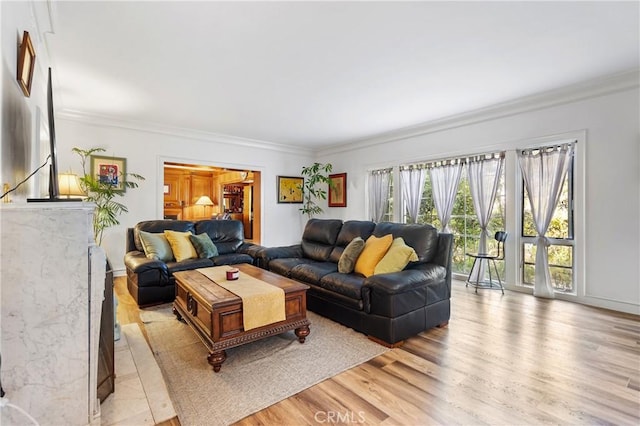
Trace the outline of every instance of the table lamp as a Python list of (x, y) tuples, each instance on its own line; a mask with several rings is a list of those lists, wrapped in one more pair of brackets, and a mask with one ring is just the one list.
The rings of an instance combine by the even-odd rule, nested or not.
[(205, 216), (206, 208), (206, 206), (213, 206), (215, 205), (209, 196), (203, 195), (195, 202), (195, 205), (199, 205), (203, 206), (203, 216)]
[[(63, 173), (58, 175), (58, 183), (59, 187), (60, 195), (66, 196), (67, 199), (69, 199), (73, 196), (82, 196), (86, 195), (80, 186), (79, 177), (75, 174), (70, 172), (68, 173)], [(80, 197), (77, 201), (81, 201)]]

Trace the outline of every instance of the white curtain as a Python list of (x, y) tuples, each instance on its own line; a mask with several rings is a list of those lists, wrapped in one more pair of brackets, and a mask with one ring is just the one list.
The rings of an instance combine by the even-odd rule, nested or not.
[(421, 167), (409, 166), (408, 167), (400, 170), (400, 182), (402, 189), (403, 197), (407, 207), (407, 213), (409, 217), (410, 223), (417, 223), (419, 214), (420, 204), (423, 192), (426, 175), (425, 169)]
[(574, 150), (574, 144), (564, 144), (556, 147), (518, 151), (518, 158), (530, 204), (537, 235), (536, 246), (535, 274), (534, 295), (540, 297), (554, 298), (554, 293), (548, 261), (548, 248), (550, 244), (548, 239), (545, 235), (558, 202), (561, 190), (570, 165)]
[(432, 186), (432, 190), (434, 202), (438, 216), (441, 222), (443, 232), (450, 232), (448, 225), (450, 220), (457, 192), (463, 165), (458, 159), (449, 164), (439, 164), (433, 165), (430, 169), (430, 175)]
[[(478, 253), (487, 254), (486, 244), (488, 232), (487, 227), (491, 218), (504, 160), (503, 156), (497, 157), (486, 158), (486, 156), (477, 156), (469, 159), (467, 169), (471, 195), (475, 211), (481, 230)], [(484, 277), (484, 267), (487, 262), (475, 262), (475, 266), (470, 275), (470, 280), (475, 281)]]
[(392, 169), (386, 169), (382, 170), (375, 170), (370, 172), (369, 181), (369, 207), (371, 220), (375, 222), (381, 222), (384, 218), (389, 197), (389, 181)]

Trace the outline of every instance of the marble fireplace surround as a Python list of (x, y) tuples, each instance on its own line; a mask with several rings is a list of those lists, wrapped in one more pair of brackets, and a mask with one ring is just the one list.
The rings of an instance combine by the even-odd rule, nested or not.
[[(103, 250), (93, 242), (92, 230), (93, 204), (77, 202), (45, 203), (6, 204), (0, 205), (0, 229), (1, 233), (0, 256), (0, 344), (2, 385), (11, 403), (23, 409), (43, 425), (83, 425), (100, 423), (100, 406), (96, 393), (98, 350), (101, 308), (104, 292), (105, 268), (106, 259)], [(27, 424), (27, 420), (19, 411), (3, 409), (0, 413), (0, 425)]]

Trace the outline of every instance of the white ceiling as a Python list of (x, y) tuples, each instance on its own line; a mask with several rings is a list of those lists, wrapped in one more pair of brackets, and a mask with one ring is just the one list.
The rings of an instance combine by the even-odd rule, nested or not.
[(312, 148), (353, 141), (602, 76), (640, 67), (639, 2), (250, 2), (91, 2), (55, 2), (54, 35), (47, 40), (54, 70), (57, 112), (69, 112), (174, 127)]

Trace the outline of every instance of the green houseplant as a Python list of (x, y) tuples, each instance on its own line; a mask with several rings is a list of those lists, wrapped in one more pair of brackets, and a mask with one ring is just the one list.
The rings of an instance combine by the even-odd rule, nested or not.
[[(119, 224), (118, 216), (129, 211), (127, 207), (115, 198), (123, 196), (123, 191), (119, 190), (114, 186), (109, 183), (100, 181), (97, 177), (87, 172), (87, 164), (91, 156), (97, 153), (104, 152), (104, 148), (91, 148), (86, 150), (75, 147), (71, 150), (79, 155), (81, 162), (83, 172), (83, 176), (79, 178), (81, 187), (86, 195), (86, 201), (95, 203), (96, 208), (93, 220), (93, 230), (95, 240), (99, 246), (102, 241), (103, 233), (106, 228)], [(138, 187), (138, 181), (146, 179), (142, 176), (134, 173), (121, 173), (119, 176), (125, 188), (134, 188)]]
[(303, 194), (303, 207), (298, 209), (304, 214), (311, 218), (315, 215), (323, 212), (323, 210), (315, 201), (321, 199), (326, 200), (327, 196), (327, 190), (323, 184), (333, 185), (328, 175), (332, 171), (332, 167), (331, 163), (323, 164), (316, 162), (310, 166), (302, 166), (302, 174), (304, 177), (304, 183), (300, 188)]

